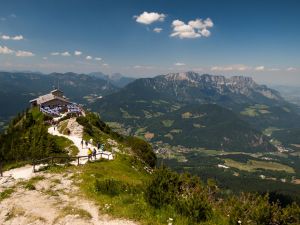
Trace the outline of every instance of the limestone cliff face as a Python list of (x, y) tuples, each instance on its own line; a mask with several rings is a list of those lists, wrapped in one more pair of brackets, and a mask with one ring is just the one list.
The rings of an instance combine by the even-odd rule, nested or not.
[(204, 74), (203, 75), (193, 72), (182, 72), (180, 73), (170, 73), (166, 75), (161, 75), (153, 78), (141, 79), (142, 85), (158, 92), (162, 92), (169, 95), (171, 97), (176, 97), (180, 100), (196, 99), (200, 102), (210, 99), (221, 98), (225, 96), (238, 99), (244, 98), (243, 101), (247, 103), (247, 100), (259, 99), (263, 102), (264, 100), (269, 101), (282, 101), (283, 99), (277, 91), (271, 89), (264, 85), (259, 85), (250, 77), (238, 76), (234, 76), (227, 78), (224, 76)]

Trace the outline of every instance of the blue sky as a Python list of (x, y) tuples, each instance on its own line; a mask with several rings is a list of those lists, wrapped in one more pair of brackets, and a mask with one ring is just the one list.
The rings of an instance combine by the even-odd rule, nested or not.
[(65, 72), (69, 71), (85, 73), (96, 71), (111, 73), (119, 72), (126, 75), (137, 77), (152, 76), (172, 72), (192, 70), (203, 73), (252, 76), (260, 82), (269, 83), (281, 83), (300, 84), (300, 1), (295, 0), (279, 1), (274, 0), (246, 1), (189, 1), (163, 0), (159, 1), (123, 0), (116, 1), (110, 0), (103, 1), (89, 0), (18, 0), (0, 0), (0, 70), (29, 70), (47, 72)]

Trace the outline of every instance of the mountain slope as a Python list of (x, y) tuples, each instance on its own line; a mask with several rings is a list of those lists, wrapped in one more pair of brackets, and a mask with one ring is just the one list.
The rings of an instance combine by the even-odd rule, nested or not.
[[(96, 101), (91, 107), (96, 111), (100, 112), (104, 120), (112, 122), (116, 122), (132, 134), (143, 135), (148, 132), (153, 133), (149, 135), (151, 141), (163, 141), (169, 143), (187, 146), (211, 147), (220, 148), (223, 139), (236, 128), (242, 132), (238, 137), (252, 136), (251, 141), (246, 141), (246, 143), (259, 143), (265, 150), (270, 149), (265, 141), (258, 141), (262, 131), (270, 127), (284, 128), (295, 127), (300, 127), (300, 117), (297, 113), (293, 105), (285, 101), (277, 91), (270, 89), (263, 85), (258, 85), (250, 78), (237, 76), (229, 78), (222, 76), (202, 75), (192, 72), (178, 73), (163, 75), (152, 78), (137, 79), (118, 92), (114, 93)], [(194, 127), (201, 125), (183, 122), (180, 118), (183, 108), (192, 105), (200, 105), (204, 104), (216, 104), (233, 112), (222, 114), (223, 122), (229, 124), (220, 126), (217, 122), (213, 122), (216, 117), (212, 111), (206, 115), (212, 120), (208, 127), (204, 128)], [(177, 134), (168, 133), (165, 128), (161, 125), (161, 121), (168, 121), (174, 121), (174, 125), (177, 129), (185, 130)], [(238, 145), (232, 144), (231, 147), (242, 149), (248, 149), (251, 144), (247, 147), (243, 145), (243, 141)], [(225, 109), (214, 107), (217, 115)], [(212, 141), (204, 141), (209, 137)], [(253, 150), (257, 147), (252, 144)], [(195, 137), (191, 142), (191, 136)], [(217, 134), (221, 135), (216, 139)], [(211, 144), (216, 141), (215, 145)], [(203, 136), (202, 140), (199, 136)], [(235, 138), (237, 142), (239, 138)], [(248, 123), (241, 123), (244, 121)]]

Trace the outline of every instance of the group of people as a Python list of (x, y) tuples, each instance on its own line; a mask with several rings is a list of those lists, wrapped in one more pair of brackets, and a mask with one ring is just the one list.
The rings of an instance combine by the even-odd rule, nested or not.
[(93, 140), (91, 138), (90, 141), (85, 140), (85, 142), (82, 138), (81, 143), (83, 149), (83, 145), (85, 144), (86, 148), (88, 148), (87, 152), (88, 158), (88, 160), (92, 160), (94, 157), (94, 160), (96, 160), (97, 152), (97, 150), (98, 149), (98, 151), (103, 151), (104, 149), (104, 145), (101, 145), (98, 141), (97, 143), (97, 149), (93, 148), (93, 151), (90, 146), (89, 148), (89, 143), (92, 147)]

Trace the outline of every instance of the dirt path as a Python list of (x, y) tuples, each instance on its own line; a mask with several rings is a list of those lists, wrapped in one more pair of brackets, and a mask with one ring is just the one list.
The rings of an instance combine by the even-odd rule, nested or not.
[(67, 172), (63, 174), (57, 174), (42, 172), (34, 179), (38, 180), (33, 184), (33, 188), (26, 188), (26, 183), (20, 183), (12, 178), (1, 184), (0, 191), (2, 191), (13, 188), (13, 193), (7, 198), (0, 202), (0, 224), (7, 225), (23, 225), (27, 224), (38, 225), (54, 224), (63, 225), (84, 225), (88, 224), (97, 225), (133, 225), (137, 223), (123, 219), (113, 219), (106, 215), (100, 213), (99, 207), (105, 207), (103, 206), (98, 206), (92, 202), (84, 198), (80, 192), (78, 186), (72, 178), (73, 174), (72, 172)]
[[(62, 134), (56, 129), (53, 126), (49, 127), (48, 132), (49, 133), (53, 135), (62, 136), (72, 141), (74, 144), (79, 150), (78, 156), (86, 156), (87, 154), (87, 149), (86, 147), (82, 147), (81, 143), (82, 137), (83, 127), (81, 126), (77, 123), (75, 118), (71, 118), (68, 122), (68, 127), (71, 131), (71, 135), (64, 135)], [(6, 177), (10, 176), (14, 178), (15, 179), (28, 179), (34, 176), (33, 169), (32, 165), (27, 165), (22, 167), (5, 171), (3, 175)], [(106, 151), (101, 151), (104, 153), (101, 157), (109, 160), (113, 160), (113, 156), (110, 152)], [(80, 159), (80, 164), (84, 164), (88, 161), (85, 157), (84, 159)], [(37, 171), (40, 167), (46, 166), (41, 164), (36, 166)], [(90, 149), (96, 148), (96, 146), (89, 144)], [(77, 165), (77, 162), (73, 161), (75, 162), (71, 164)], [(116, 152), (119, 149), (115, 149)]]

